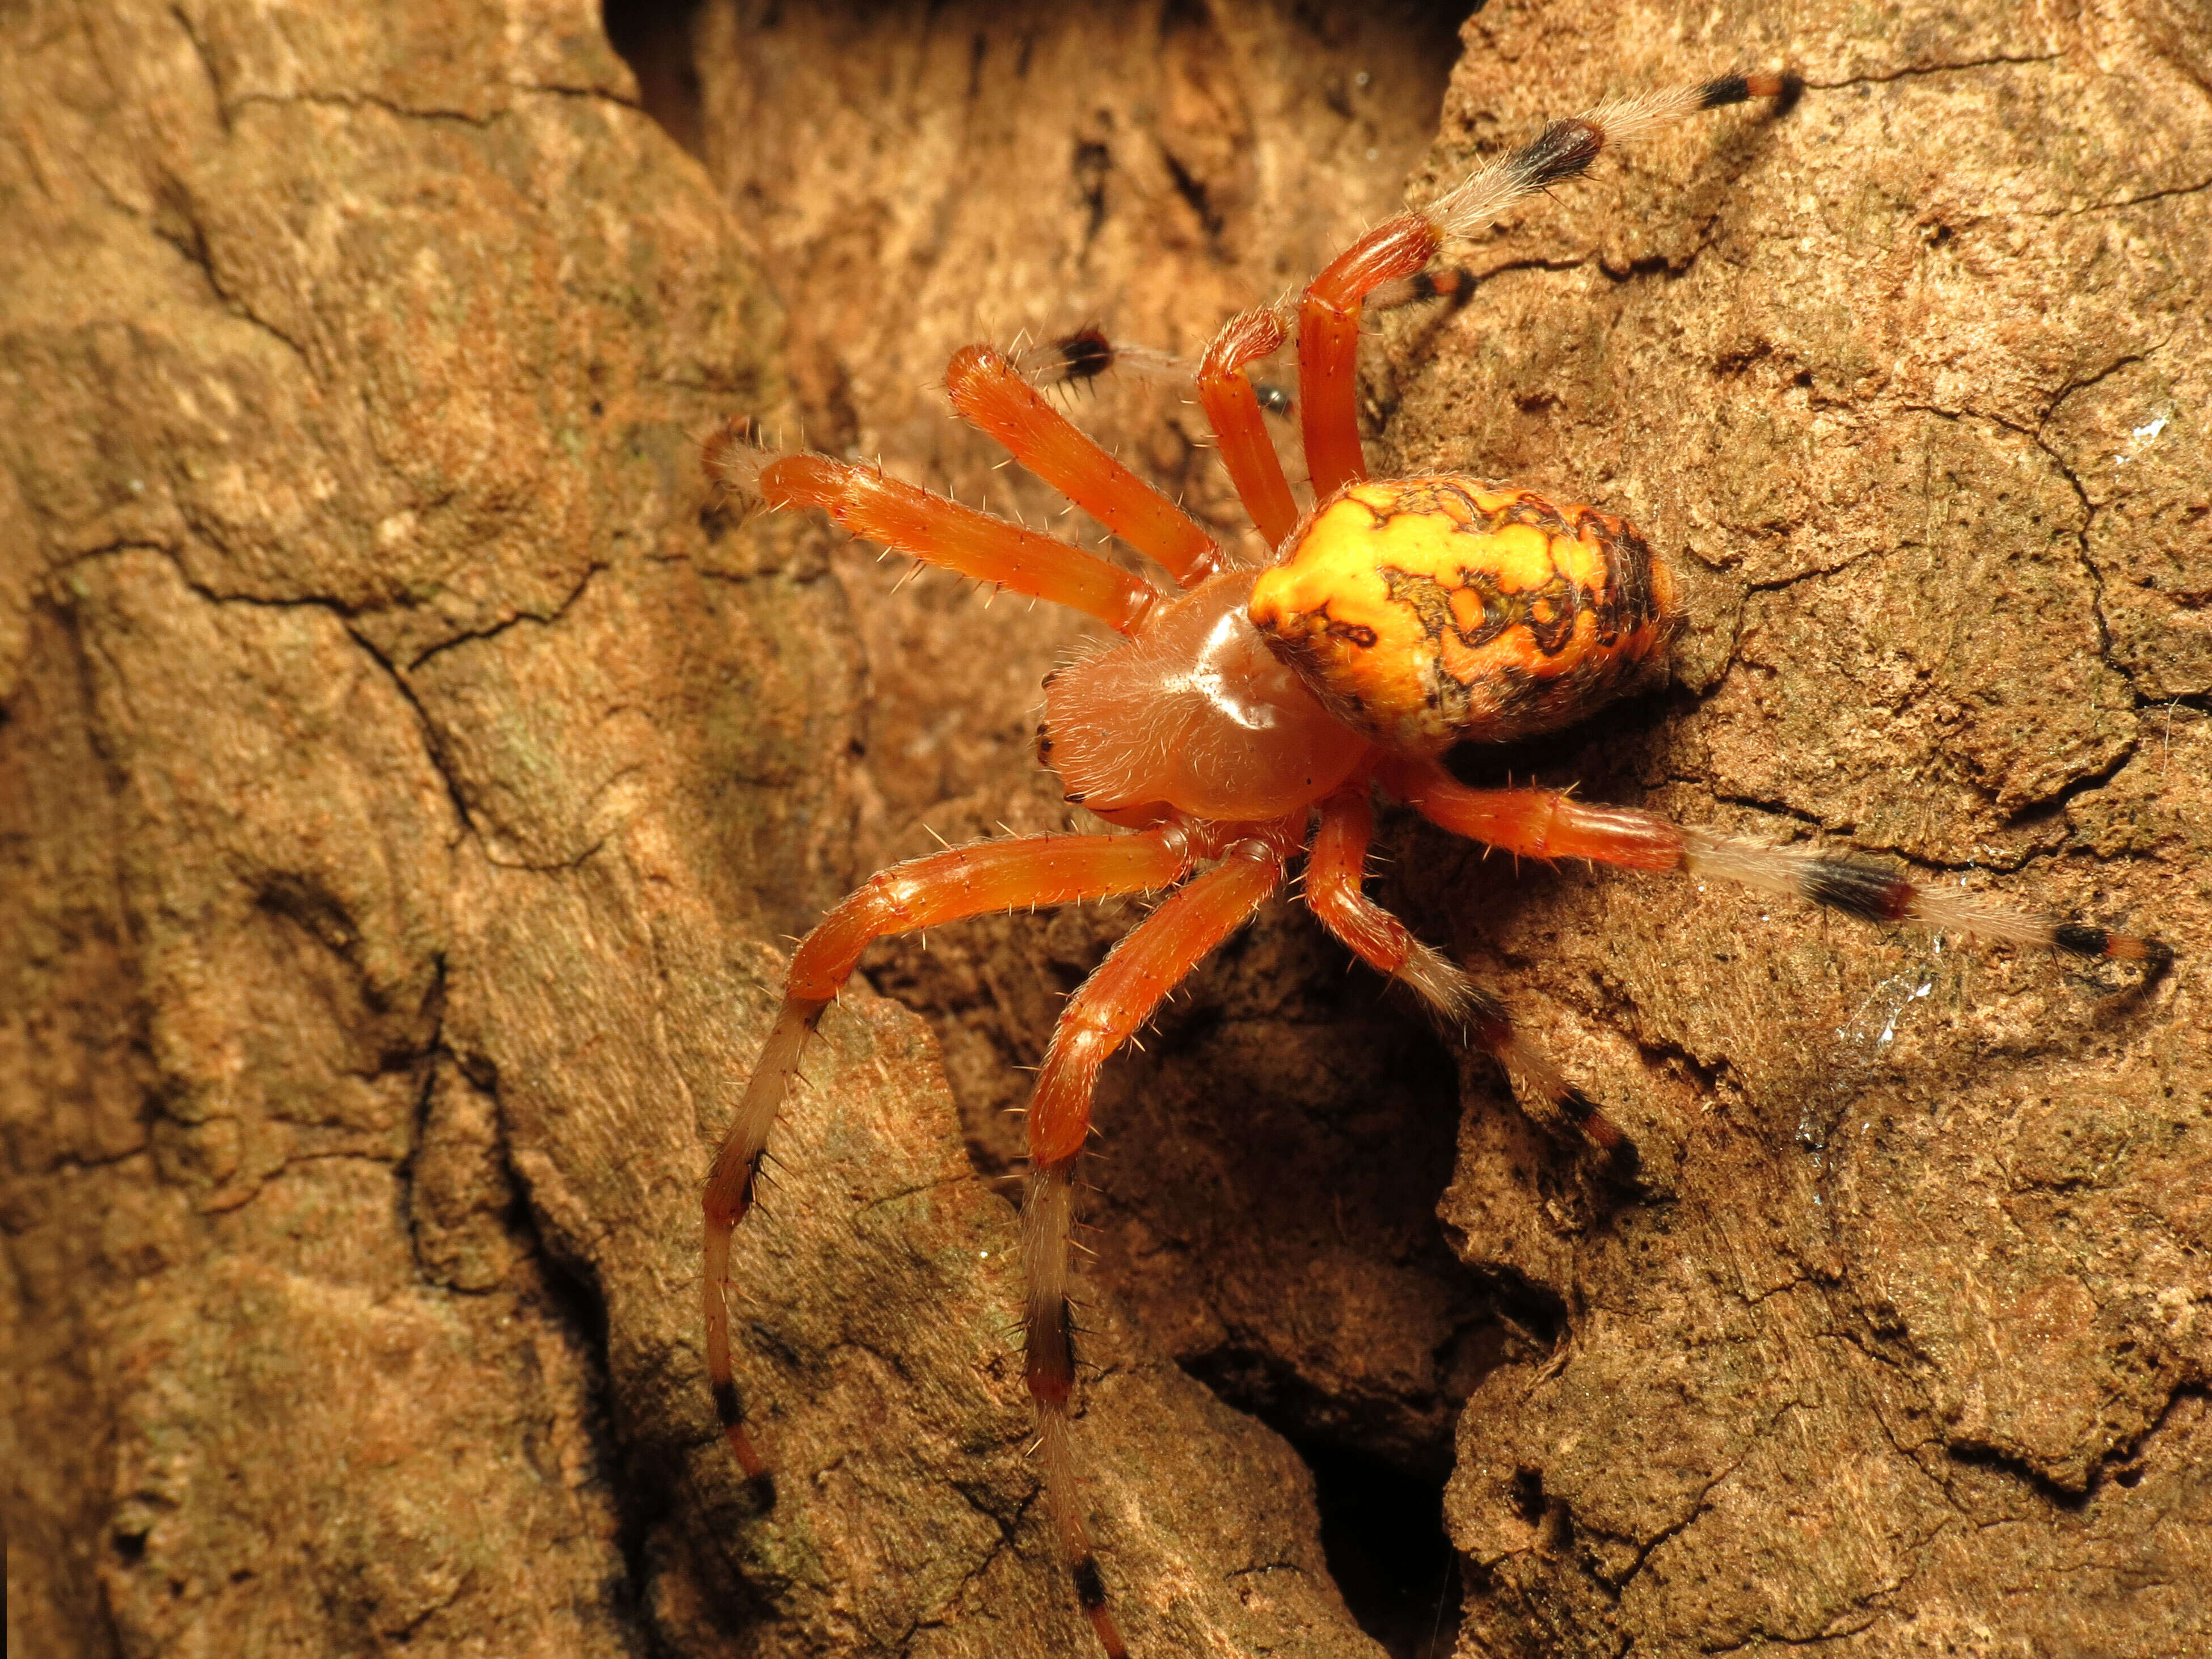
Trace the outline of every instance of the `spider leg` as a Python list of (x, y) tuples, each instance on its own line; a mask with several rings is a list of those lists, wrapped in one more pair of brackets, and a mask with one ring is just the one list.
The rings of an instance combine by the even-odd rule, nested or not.
[(1197, 374), (1201, 402), (1236, 490), (1269, 547), (1279, 548), (1295, 529), (1299, 515), (1279, 459), (1261, 415), (1258, 393), (1243, 366), (1275, 352), (1288, 338), (1285, 325), (1272, 307), (1245, 311), (1232, 319), (1212, 338)]
[(1160, 596), (1148, 583), (1089, 552), (859, 465), (818, 455), (779, 453), (752, 443), (742, 422), (733, 421), (707, 440), (702, 450), (708, 475), (740, 499), (779, 509), (817, 507), (853, 533), (967, 576), (1084, 611), (1125, 634), (1133, 633)]
[(1298, 305), (1298, 414), (1310, 475), (1317, 503), (1367, 475), (1356, 409), (1356, 358), (1364, 302), (1369, 294), (1387, 283), (1412, 277), (1425, 267), (1443, 244), (1443, 232), (1425, 216), (1413, 213), (1387, 221), (1355, 241), (1309, 285)]
[[(1382, 283), (1366, 295), (1362, 309), (1366, 315), (1442, 299), (1455, 311), (1465, 304), (1479, 283), (1474, 272), (1462, 265), (1431, 266), (1412, 276)], [(1254, 388), (1260, 407), (1268, 414), (1285, 418), (1296, 417), (1297, 404), (1293, 385), (1274, 379), (1255, 380)]]
[(749, 1434), (733, 1376), (726, 1288), (732, 1232), (750, 1208), (769, 1133), (789, 1091), (805, 1042), (866, 946), (878, 938), (1014, 906), (1057, 905), (1089, 898), (1155, 890), (1178, 881), (1193, 862), (1192, 837), (1180, 827), (1166, 826), (1138, 835), (1048, 835), (968, 846), (912, 860), (876, 875), (827, 915), (794, 951), (781, 1009), (718, 1152), (704, 1194), (705, 1257), (703, 1294), (709, 1378), (717, 1410), (732, 1451), (764, 1504), (774, 1502), (772, 1477)]
[(2117, 933), (2078, 920), (1995, 906), (1964, 892), (1931, 886), (1863, 854), (1765, 846), (1715, 835), (1640, 811), (1588, 805), (1543, 789), (1476, 790), (1459, 784), (1434, 763), (1392, 760), (1379, 771), (1384, 786), (1447, 830), (1520, 854), (1542, 859), (1566, 857), (1737, 883), (1767, 893), (1799, 898), (1872, 922), (1917, 921), (2014, 944), (2051, 946), (2080, 956), (2142, 963), (2146, 988), (2162, 977), (2174, 961), (2172, 947), (2156, 938)]
[(1135, 475), (1054, 408), (994, 348), (978, 344), (961, 349), (948, 363), (945, 386), (958, 415), (1001, 443), (1027, 470), (1065, 495), (1115, 534), (1165, 568), (1182, 587), (1194, 586), (1222, 566), (1222, 554), (1212, 538), (1169, 498)]
[(1188, 379), (1188, 365), (1171, 353), (1133, 343), (1113, 340), (1095, 324), (1012, 353), (1009, 360), (1018, 374), (1034, 387), (1083, 386), (1110, 372), (1175, 381)]
[(1307, 862), (1305, 891), (1308, 904), (1324, 926), (1365, 962), (1413, 989), (1448, 1026), (1466, 1035), (1496, 1059), (1535, 1117), (1577, 1130), (1604, 1155), (1616, 1176), (1632, 1179), (1639, 1164), (1635, 1144), (1515, 1029), (1502, 1002), (1443, 955), (1412, 934), (1396, 917), (1366, 896), (1360, 888), (1374, 823), (1368, 784), (1363, 779), (1324, 799)]
[(1067, 1296), (1072, 1172), (1087, 1137), (1097, 1079), (1103, 1064), (1155, 1011), (1171, 989), (1281, 884), (1285, 860), (1297, 846), (1303, 823), (1285, 819), (1229, 845), (1218, 866), (1178, 889), (1119, 945), (1071, 999), (1058, 1023), (1038, 1078), (1027, 1121), (1030, 1164), (1024, 1218), (1026, 1279), (1026, 1380), (1036, 1407), (1047, 1501), (1071, 1567), (1078, 1598), (1110, 1659), (1122, 1659), (1127, 1651), (1110, 1613), (1077, 1493), (1069, 1437), (1069, 1411), (1074, 1380), (1073, 1322)]
[(1386, 221), (1354, 242), (1306, 289), (1298, 310), (1299, 404), (1304, 446), (1316, 501), (1325, 500), (1346, 483), (1366, 477), (1356, 408), (1356, 356), (1363, 304), (1381, 290), (1395, 300), (1403, 290), (1386, 286), (1418, 279), (1444, 242), (1481, 234), (1497, 214), (1516, 201), (1585, 173), (1607, 145), (1638, 137), (1662, 124), (1705, 110), (1760, 96), (1790, 102), (1800, 84), (1792, 74), (1724, 76), (1692, 88), (1608, 102), (1580, 116), (1552, 121), (1533, 142), (1479, 170), (1424, 210)]
[[(1279, 547), (1295, 529), (1300, 514), (1261, 413), (1262, 393), (1243, 369), (1280, 349), (1290, 336), (1285, 314), (1275, 307), (1262, 305), (1237, 315), (1215, 335), (1195, 374), (1200, 400), (1239, 497), (1270, 547)], [(1030, 387), (1084, 384), (1114, 368), (1178, 378), (1191, 374), (1189, 366), (1168, 354), (1113, 341), (1094, 326), (1017, 353), (1009, 362), (1014, 374)], [(1443, 265), (1387, 282), (1364, 296), (1366, 310), (1392, 309), (1438, 299), (1461, 303), (1471, 294), (1476, 279), (1465, 268)], [(1271, 385), (1265, 401), (1279, 413), (1291, 408), (1290, 393)], [(1073, 497), (1072, 484), (1049, 478)], [(1088, 443), (1078, 434), (1069, 441)]]
[(1410, 276), (1386, 282), (1368, 293), (1364, 302), (1364, 311), (1390, 310), (1437, 299), (1448, 300), (1455, 309), (1471, 296), (1478, 280), (1474, 272), (1463, 266), (1429, 267)]

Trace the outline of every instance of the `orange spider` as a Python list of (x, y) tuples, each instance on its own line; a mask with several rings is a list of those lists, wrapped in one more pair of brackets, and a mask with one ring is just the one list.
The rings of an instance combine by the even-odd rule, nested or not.
[[(735, 420), (704, 445), (708, 474), (747, 507), (820, 507), (855, 534), (987, 582), (1084, 611), (1125, 639), (1048, 678), (1039, 755), (1066, 782), (1068, 800), (1134, 834), (1035, 836), (946, 850), (882, 872), (833, 910), (795, 950), (781, 1010), (718, 1154), (706, 1192), (705, 1309), (709, 1377), (727, 1440), (763, 1504), (775, 1498), (733, 1378), (726, 1291), (732, 1230), (749, 1210), (764, 1147), (811, 1032), (871, 940), (989, 911), (1174, 890), (1066, 1003), (1039, 1073), (1027, 1120), (1030, 1165), (1024, 1211), (1026, 1382), (1038, 1415), (1044, 1489), (1079, 1601), (1108, 1656), (1125, 1654), (1077, 1495), (1068, 1427), (1075, 1370), (1067, 1289), (1072, 1171), (1085, 1145), (1099, 1068), (1197, 963), (1285, 883), (1289, 861), (1305, 851), (1304, 898), (1322, 925), (1499, 1060), (1525, 1106), (1588, 1137), (1624, 1179), (1637, 1171), (1633, 1144), (1514, 1030), (1503, 1005), (1362, 892), (1376, 787), (1449, 830), (1533, 860), (1570, 858), (1735, 882), (1883, 923), (1909, 920), (2166, 970), (2172, 952), (2158, 940), (1984, 905), (1861, 858), (1735, 842), (1642, 811), (1586, 805), (1544, 788), (1473, 789), (1453, 780), (1437, 758), (1455, 742), (1506, 742), (1579, 721), (1659, 662), (1683, 620), (1673, 574), (1629, 523), (1605, 513), (1455, 476), (1370, 481), (1354, 413), (1355, 358), (1363, 308), (1465, 289), (1465, 273), (1429, 267), (1445, 243), (1477, 234), (1510, 203), (1584, 173), (1605, 147), (1701, 109), (1796, 93), (1793, 76), (1735, 76), (1562, 118), (1435, 202), (1358, 238), (1288, 307), (1248, 310), (1212, 340), (1196, 380), (1232, 483), (1273, 555), (1264, 568), (1242, 562), (1063, 417), (1000, 351), (972, 345), (951, 357), (945, 384), (957, 411), (1175, 580), (1174, 596), (1095, 555), (842, 460), (764, 448)], [(1301, 514), (1244, 368), (1296, 338), (1298, 413), (1315, 507)], [(1106, 368), (1119, 349), (1088, 330), (1034, 357), (1042, 378), (1079, 380)]]

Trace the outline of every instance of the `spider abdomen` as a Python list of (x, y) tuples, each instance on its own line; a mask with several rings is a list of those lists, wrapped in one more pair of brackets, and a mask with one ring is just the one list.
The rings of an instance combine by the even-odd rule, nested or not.
[(1400, 754), (1432, 756), (1460, 741), (1504, 742), (1571, 725), (1618, 693), (1668, 644), (1683, 621), (1673, 575), (1627, 521), (1587, 507), (1558, 507), (1531, 492), (1450, 477), (1354, 483), (1320, 507), (1279, 562), (1258, 580), (1249, 616), (1273, 649), (1349, 726)]

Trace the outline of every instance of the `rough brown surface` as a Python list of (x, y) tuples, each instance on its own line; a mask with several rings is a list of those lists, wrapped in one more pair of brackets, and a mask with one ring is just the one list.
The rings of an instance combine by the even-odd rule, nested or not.
[(1445, 1214), (1468, 1255), (1556, 1293), (1567, 1329), (1556, 1351), (1487, 1376), (1462, 1419), (1449, 1512), (1474, 1568), (1465, 1650), (1537, 1654), (1731, 1650), (1826, 1638), (1834, 1650), (2166, 1654), (2212, 1643), (2212, 1490), (2203, 1471), (2206, 1176), (2212, 1172), (2212, 1059), (2200, 978), (2212, 833), (2205, 588), (2212, 575), (2212, 454), (2204, 422), (2212, 286), (2212, 32), (2177, 8), (2094, 6), (1990, 20), (1801, 7), (1705, 45), (1688, 18), (1497, 4), (1472, 27), (1431, 177), (1555, 108), (1712, 55), (1794, 60), (1809, 83), (1797, 111), (1655, 144), (1559, 211), (1530, 210), (1474, 264), (1500, 271), (1473, 312), (1382, 371), (1395, 465), (1480, 465), (1626, 507), (1699, 576), (1704, 626), (1647, 726), (1540, 763), (1605, 794), (1761, 836), (1844, 833), (1948, 879), (2170, 933), (2185, 964), (2154, 997), (2110, 1001), (2059, 963), (1864, 932), (1747, 900), (1569, 873), (1517, 882), (1420, 837), (1407, 886), (1451, 915), (1461, 950), (1511, 975), (1555, 1048), (1635, 1125), (1653, 1164), (1653, 1192), (1615, 1207), (1567, 1189), (1510, 1118), (1470, 1116)]
[[(1631, 513), (1685, 570), (1700, 616), (1671, 691), (1543, 752), (1467, 759), (1760, 835), (1844, 834), (1948, 878), (2164, 932), (2185, 954), (2154, 997), (2114, 1000), (2068, 967), (1604, 872), (1515, 871), (1402, 823), (1382, 894), (1472, 963), (1644, 1146), (1646, 1188), (1610, 1191), (1281, 907), (1221, 956), (1108, 1084), (1085, 1451), (1107, 1569), (1140, 1653), (1370, 1653), (1326, 1575), (1299, 1459), (1188, 1374), (1293, 1435), (1316, 1463), (1449, 1486), (1471, 1654), (1730, 1651), (1815, 1640), (1855, 1651), (2169, 1654), (2212, 1641), (2203, 1401), (2212, 1079), (2199, 962), (2212, 935), (2211, 37), (2191, 7), (1684, 9), (1492, 2), (1456, 43), (1434, 16), (1266, 7), (704, 9), (637, 51), (658, 131), (587, 10), (23, 7), (4, 24), (0, 454), (0, 1122), (5, 1122), (10, 1653), (1061, 1653), (1087, 1640), (1037, 1520), (1009, 1334), (1011, 1212), (984, 1182), (1019, 1146), (1006, 1120), (1057, 1004), (1133, 912), (985, 922), (881, 951), (837, 1013), (740, 1253), (744, 1359), (785, 1498), (751, 1514), (711, 1431), (696, 1337), (697, 1180), (774, 996), (778, 943), (865, 869), (950, 836), (1062, 821), (1027, 745), (1035, 678), (1082, 630), (933, 578), (908, 586), (807, 525), (702, 517), (690, 434), (750, 408), (934, 485), (1048, 513), (927, 390), (953, 345), (1081, 322), (1188, 350), (1231, 309), (1298, 279), (1348, 233), (1565, 109), (1729, 64), (1791, 61), (1812, 88), (1785, 118), (1723, 112), (1522, 211), (1468, 262), (1489, 279), (1463, 312), (1392, 320), (1368, 366), (1381, 463), (1501, 476)], [(1134, 385), (1084, 414), (1226, 533), (1238, 520), (1188, 409)], [(1323, 1481), (1334, 1561), (1395, 1653), (1421, 1649), (1449, 1583), (1361, 1560), (1362, 1510)]]
[[(714, 1430), (699, 1364), (697, 1182), (773, 994), (772, 940), (805, 924), (855, 874), (854, 747), (863, 660), (819, 531), (793, 520), (743, 530), (704, 512), (694, 438), (730, 409), (784, 410), (781, 314), (697, 168), (639, 111), (594, 14), (577, 9), (270, 13), (231, 5), (84, 11), (57, 5), (9, 15), (4, 344), (8, 541), (0, 672), (8, 1273), (9, 1650), (27, 1653), (1043, 1651), (1083, 1630), (1035, 1517), (1024, 1401), (1006, 1335), (1011, 1212), (972, 1176), (924, 1025), (863, 992), (830, 1024), (811, 1099), (779, 1139), (790, 1171), (742, 1243), (749, 1367), (787, 1496), (772, 1517), (747, 1512)], [(1308, 1480), (1288, 1449), (1164, 1361), (1105, 1309), (1086, 1437), (1152, 1639), (1183, 1650), (1322, 1652), (1361, 1645), (1320, 1565)]]

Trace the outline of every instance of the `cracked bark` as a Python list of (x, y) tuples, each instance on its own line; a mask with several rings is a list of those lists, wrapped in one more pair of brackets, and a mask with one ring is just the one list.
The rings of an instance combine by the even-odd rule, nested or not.
[[(789, 406), (775, 363), (781, 317), (697, 171), (641, 112), (589, 8), (455, 17), (442, 7), (273, 19), (228, 6), (115, 11), (33, 9), (9, 19), (9, 106), (39, 112), (5, 159), (16, 238), (5, 252), (9, 556), (0, 605), (9, 1367), (9, 1645), (38, 1653), (1044, 1651), (1082, 1627), (1032, 1506), (1027, 1415), (1005, 1333), (1011, 1212), (973, 1179), (921, 1024), (860, 992), (834, 1016), (740, 1269), (764, 1289), (746, 1310), (749, 1376), (793, 1503), (766, 1519), (749, 1515), (709, 1421), (696, 1331), (697, 1183), (777, 976), (769, 942), (804, 926), (854, 874), (854, 628), (817, 528), (787, 521), (745, 531), (705, 512), (693, 436), (732, 409)], [(1089, 1434), (1113, 1489), (1182, 1495), (1126, 1565), (1180, 1604), (1158, 1616), (1193, 1641), (1321, 1649), (1350, 1629), (1326, 1584), (1295, 1459), (1127, 1335), (1104, 1309)], [(1255, 1595), (1225, 1577), (1254, 1559), (1304, 1561), (1305, 1585)]]
[[(1794, 1642), (1879, 1654), (1949, 1644), (2152, 1655), (2203, 1644), (2212, 1613), (2168, 1581), (2212, 1551), (2196, 1436), (2206, 1367), (2197, 1224), (2212, 1066), (2188, 979), (2147, 1004), (2112, 1003), (2054, 963), (1866, 933), (1753, 902), (1579, 874), (1510, 881), (1419, 835), (1402, 881), (1409, 902), (1449, 915), (1462, 953), (1516, 981), (1518, 1008), (1645, 1143), (1655, 1192), (1610, 1210), (1582, 1198), (1510, 1120), (1468, 1119), (1446, 1213), (1474, 1261), (1510, 1262), (1568, 1304), (1564, 1352), (1492, 1371), (1462, 1419), (1450, 1513), (1477, 1567), (1462, 1648), (1496, 1654), (1730, 1651)], [(1506, 232), (1522, 253), (1596, 242), (1604, 277), (1498, 283), (1480, 316), (1386, 362), (1398, 409), (1387, 444), (1407, 471), (1470, 454), (1543, 487), (1592, 491), (1696, 561), (1712, 631), (1688, 646), (1679, 689), (1640, 726), (1518, 763), (1598, 794), (1773, 837), (1835, 834), (2058, 908), (2104, 908), (2203, 936), (2208, 749), (2165, 750), (2160, 703), (2202, 691), (2200, 618), (2163, 596), (2205, 567), (2207, 442), (2201, 422), (2135, 474), (2132, 436), (2201, 384), (2211, 222), (2197, 193), (2209, 40), (2154, 6), (2045, 10), (2033, 68), (1854, 31), (1842, 11), (1753, 17), (1751, 56), (1790, 56), (1810, 83), (1798, 112), (1750, 139), (1671, 138), (1576, 200)], [(1493, 7), (1476, 20), (1432, 173), (1600, 82), (1528, 70), (1569, 46), (1615, 76), (1680, 50), (1639, 21)], [(1511, 1481), (1529, 1472), (1569, 1519), (1547, 1535), (1514, 1510)], [(1939, 77), (1875, 70), (1885, 47), (1958, 66)], [(1559, 399), (1532, 421), (1513, 395), (1534, 380)], [(1972, 36), (1984, 23), (1952, 13), (1917, 26)]]
[[(1674, 690), (1511, 768), (1772, 836), (1838, 833), (2004, 891), (2160, 928), (2185, 958), (2157, 998), (2115, 1006), (2060, 968), (1620, 877), (1510, 870), (1401, 823), (1383, 896), (1471, 963), (1645, 1147), (1648, 1188), (1609, 1194), (1515, 1115), (1486, 1066), (1439, 1048), (1282, 908), (1223, 953), (1108, 1085), (1085, 1442), (1108, 1571), (1143, 1651), (1370, 1652), (1328, 1584), (1297, 1460), (1188, 1375), (1292, 1435), (1442, 1480), (1468, 1572), (1467, 1655), (1966, 1644), (2154, 1655), (2202, 1642), (2212, 1501), (2203, 1481), (2211, 1070), (2201, 1001), (2212, 771), (2205, 34), (2187, 8), (2143, 3), (1884, 19), (1843, 7), (1641, 12), (1492, 0), (1460, 62), (1411, 11), (1320, 21), (1294, 8), (787, 9), (781, 23), (709, 3), (685, 40), (702, 171), (649, 125), (591, 9), (28, 8), (9, 20), (7, 204), (0, 569), (0, 1097), (6, 1123), (11, 1652), (1079, 1652), (1082, 1630), (1033, 1510), (1007, 1261), (1006, 1124), (1057, 1005), (1133, 912), (997, 920), (878, 950), (865, 985), (841, 1006), (741, 1253), (747, 1370), (789, 1500), (751, 1516), (712, 1436), (696, 1335), (696, 1179), (770, 1006), (778, 945), (866, 869), (963, 834), (1060, 821), (1028, 749), (1034, 681), (1076, 635), (1060, 617), (896, 575), (802, 523), (703, 518), (690, 434), (744, 409), (1034, 520), (1053, 511), (921, 391), (965, 339), (1089, 321), (1182, 349), (1415, 191), (1601, 94), (1754, 60), (1794, 62), (1815, 88), (1784, 122), (1728, 113), (1632, 155), (1501, 230), (1468, 308), (1389, 324), (1366, 368), (1383, 465), (1468, 467), (1630, 512), (1683, 565), (1700, 612)], [(1106, 388), (1082, 416), (1225, 534), (1240, 520), (1185, 409), (1139, 385)]]

